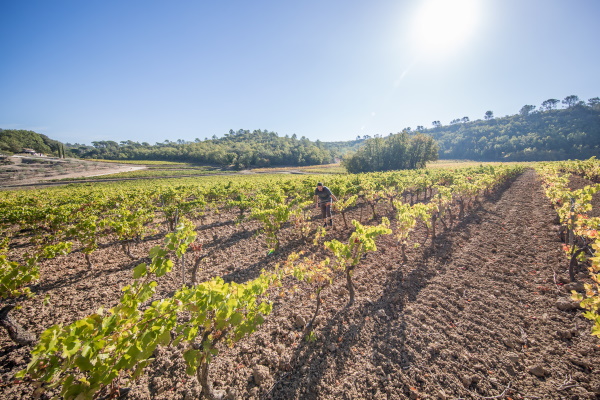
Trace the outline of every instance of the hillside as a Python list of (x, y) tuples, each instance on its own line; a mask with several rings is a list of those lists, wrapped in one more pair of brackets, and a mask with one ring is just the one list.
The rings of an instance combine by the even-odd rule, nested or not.
[(447, 126), (441, 126), (423, 131), (435, 139), (440, 147), (439, 159), (470, 159), (480, 161), (528, 161), (582, 159), (600, 155), (600, 109), (598, 105), (590, 106), (580, 104), (564, 109), (553, 109), (529, 113), (526, 105), (520, 114), (498, 118), (468, 122), (456, 122)]
[(99, 141), (93, 142), (93, 146), (77, 145), (67, 145), (71, 152), (82, 158), (93, 158), (119, 160), (154, 160), (179, 161), (226, 166), (233, 166), (237, 169), (252, 167), (265, 167), (277, 165), (287, 165), (300, 166), (330, 163), (333, 158), (332, 153), (323, 147), (319, 141), (313, 142), (304, 137), (298, 139), (296, 135), (281, 137), (276, 133), (265, 130), (257, 130), (251, 131), (241, 129), (237, 131), (231, 130), (221, 138), (214, 136), (210, 139), (201, 140), (197, 138), (192, 142), (180, 139), (176, 141), (166, 140), (162, 143), (151, 145), (145, 142), (141, 143), (129, 140), (118, 143), (113, 141)]
[(0, 129), (0, 152), (7, 153), (20, 153), (25, 148), (32, 149), (39, 153), (59, 155), (59, 151), (62, 151), (62, 145), (59, 141), (53, 140), (42, 134), (33, 131), (23, 130)]

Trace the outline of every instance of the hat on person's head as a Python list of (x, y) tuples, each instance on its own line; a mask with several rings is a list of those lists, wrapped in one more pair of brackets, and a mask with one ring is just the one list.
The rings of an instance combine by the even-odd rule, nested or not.
[(320, 181), (319, 183), (318, 181), (317, 186), (323, 186), (323, 185)]

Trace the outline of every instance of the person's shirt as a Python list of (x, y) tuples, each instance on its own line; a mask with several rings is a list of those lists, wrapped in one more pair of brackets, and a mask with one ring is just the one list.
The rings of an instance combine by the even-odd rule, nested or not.
[(319, 203), (323, 203), (332, 202), (332, 194), (329, 188), (325, 186), (323, 186), (323, 190), (320, 191), (317, 187), (315, 190), (315, 195), (319, 197)]

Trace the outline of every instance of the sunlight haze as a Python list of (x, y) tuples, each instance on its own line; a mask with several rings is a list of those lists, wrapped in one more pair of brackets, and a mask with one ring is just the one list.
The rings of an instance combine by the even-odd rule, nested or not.
[(416, 15), (412, 20), (415, 32), (415, 44), (417, 48), (424, 52), (436, 52), (453, 51), (469, 39), (469, 35), (476, 34), (475, 29), (481, 18), (480, 9), (482, 2), (475, 0), (458, 0), (454, 1), (436, 0), (428, 0), (419, 5)]
[(598, 38), (600, 34), (600, 2), (595, 0), (561, 1), (473, 0), (331, 1), (279, 2), (125, 1), (86, 2), (82, 1), (15, 1), (0, 2), (0, 90), (0, 129), (30, 129), (64, 142), (89, 143), (100, 140), (155, 142), (221, 137), (231, 129), (261, 129), (323, 141), (351, 140), (360, 135), (386, 135), (407, 128), (432, 127), (432, 120), (447, 124), (455, 118), (482, 119), (489, 109), (497, 117), (516, 114), (524, 104), (540, 105), (546, 99), (577, 95), (583, 101), (600, 95)]

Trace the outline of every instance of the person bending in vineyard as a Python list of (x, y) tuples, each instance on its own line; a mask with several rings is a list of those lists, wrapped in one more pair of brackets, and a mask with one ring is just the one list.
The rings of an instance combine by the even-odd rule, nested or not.
[(321, 208), (322, 216), (324, 223), (323, 227), (328, 227), (327, 218), (329, 218), (329, 226), (333, 226), (331, 210), (331, 205), (333, 201), (337, 201), (337, 198), (333, 194), (328, 187), (324, 186), (320, 181), (315, 189), (314, 198), (316, 208)]

